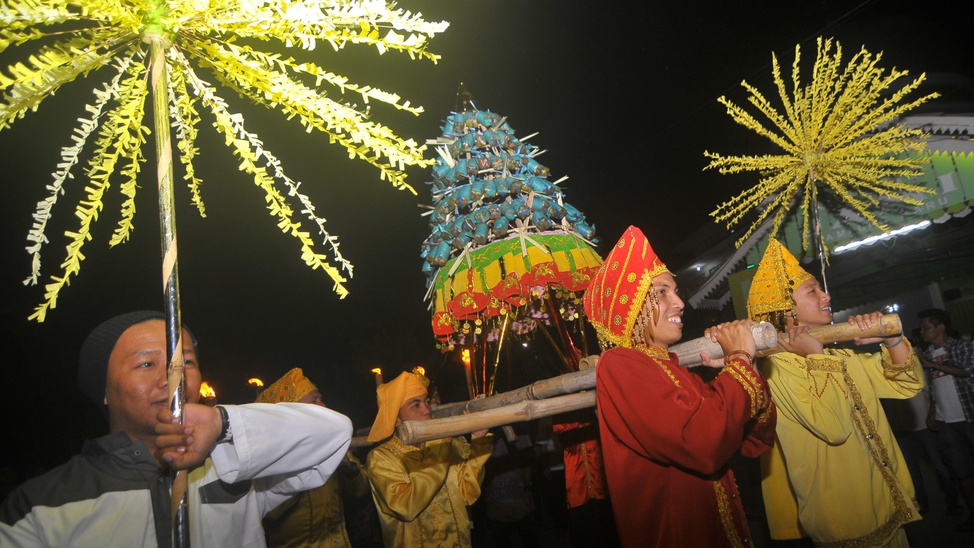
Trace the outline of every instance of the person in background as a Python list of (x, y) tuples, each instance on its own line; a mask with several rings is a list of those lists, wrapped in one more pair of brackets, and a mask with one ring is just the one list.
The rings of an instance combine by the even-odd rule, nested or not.
[(963, 508), (959, 503), (959, 491), (943, 458), (939, 443), (937, 432), (928, 427), (928, 418), (931, 407), (930, 387), (928, 383), (917, 395), (907, 399), (881, 399), (883, 407), (908, 467), (913, 483), (919, 510), (922, 514), (929, 510), (929, 497), (923, 478), (921, 467), (921, 456), (925, 455), (935, 472), (939, 486), (943, 492), (947, 515), (962, 514)]
[[(353, 546), (346, 528), (343, 498), (362, 497), (370, 495), (370, 484), (361, 463), (349, 450), (335, 472), (322, 486), (296, 495), (266, 516), (263, 521), (268, 546), (275, 548), (298, 547), (336, 548)], [(256, 399), (256, 403), (305, 403), (324, 407), (320, 391), (303, 373), (302, 368), (294, 368), (262, 391)]]
[[(974, 512), (974, 413), (974, 343), (950, 337), (950, 319), (946, 311), (939, 309), (927, 309), (919, 312), (921, 337), (928, 345), (919, 356), (929, 379), (933, 403), (927, 421), (928, 426), (936, 432), (947, 465), (958, 484), (970, 512)], [(958, 531), (974, 531), (974, 516), (958, 525)]]
[(396, 433), (396, 427), (404, 421), (432, 419), (426, 377), (404, 371), (396, 379), (377, 387), (378, 413), (368, 437), (369, 442), (383, 442), (369, 452), (367, 459), (367, 469), (386, 547), (414, 548), (452, 546), (471, 547), (471, 522), (467, 508), (479, 498), (484, 477), (484, 466), (494, 447), (493, 437), (485, 430), (473, 432), (469, 443), (464, 437), (449, 438), (413, 445), (405, 445)]
[[(910, 475), (879, 398), (911, 398), (925, 386), (921, 368), (910, 343), (901, 335), (884, 338), (854, 338), (855, 345), (880, 343), (880, 353), (866, 353), (824, 345), (810, 334), (808, 329), (832, 324), (831, 298), (785, 247), (772, 237), (754, 276), (748, 295), (748, 316), (755, 321), (769, 321), (788, 336), (779, 335), (779, 344), (785, 351), (763, 358), (761, 366), (779, 413), (774, 449), (762, 460), (762, 487), (771, 536), (775, 541), (809, 537), (817, 544), (868, 546), (907, 546), (904, 524), (920, 519)], [(865, 331), (879, 321), (880, 312), (849, 317), (849, 324)]]
[(611, 250), (583, 297), (586, 316), (594, 324), (603, 352), (596, 366), (597, 411), (608, 491), (621, 543), (625, 547), (672, 546), (748, 546), (752, 541), (734, 477), (727, 463), (738, 451), (752, 458), (769, 449), (774, 433), (775, 413), (763, 378), (752, 365), (756, 346), (749, 321), (732, 322), (709, 329), (704, 335), (717, 341), (724, 351), (724, 359), (709, 362), (724, 368), (710, 383), (680, 365), (677, 356), (668, 352), (668, 347), (681, 339), (684, 305), (678, 294), (675, 279), (653, 250), (642, 231), (631, 225)]
[(554, 417), (552, 429), (558, 437), (564, 453), (566, 502), (568, 509), (572, 546), (579, 548), (594, 546), (610, 547), (619, 545), (618, 537), (614, 524), (614, 519), (607, 492), (597, 415), (594, 409), (584, 409)]
[(107, 416), (110, 434), (86, 442), (81, 453), (65, 464), (18, 486), (0, 506), (0, 546), (172, 546), (173, 536), (171, 505), (172, 470), (188, 470), (189, 542), (195, 547), (264, 546), (263, 516), (296, 493), (323, 485), (340, 463), (350, 444), (352, 426), (348, 417), (323, 408), (298, 404), (217, 406), (198, 404), (201, 380), (195, 341), (188, 329), (181, 329), (181, 346), (185, 368), (186, 399), (180, 424), (169, 411), (165, 314), (153, 311), (134, 311), (105, 320), (90, 333), (81, 347), (78, 377), (79, 388)]

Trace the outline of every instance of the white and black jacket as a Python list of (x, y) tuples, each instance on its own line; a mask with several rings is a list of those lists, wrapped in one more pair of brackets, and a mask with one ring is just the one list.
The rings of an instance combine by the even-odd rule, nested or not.
[[(322, 485), (339, 464), (349, 448), (352, 430), (348, 417), (315, 405), (282, 403), (226, 406), (233, 434), (232, 442), (218, 444), (203, 465), (189, 472), (189, 514), (191, 547), (265, 547), (261, 518), (292, 495)], [(142, 442), (132, 442), (126, 433), (114, 433), (86, 442), (81, 453), (66, 463), (17, 487), (0, 506), (0, 547), (26, 546), (97, 547), (172, 546), (169, 472), (160, 468)]]

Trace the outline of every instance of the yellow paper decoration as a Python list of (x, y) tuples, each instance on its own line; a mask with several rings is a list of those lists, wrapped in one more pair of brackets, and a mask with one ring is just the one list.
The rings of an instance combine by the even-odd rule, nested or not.
[(758, 156), (724, 156), (709, 151), (703, 154), (712, 161), (705, 169), (717, 169), (721, 174), (756, 171), (762, 176), (758, 184), (719, 206), (710, 216), (732, 228), (752, 211), (758, 211), (758, 217), (736, 243), (739, 247), (770, 214), (775, 213), (771, 236), (776, 234), (798, 197), (802, 195), (803, 247), (809, 250), (810, 209), (818, 207), (817, 190), (828, 190), (875, 226), (888, 231), (869, 209), (884, 198), (920, 205), (906, 193), (931, 193), (926, 187), (899, 181), (921, 175), (922, 161), (906, 156), (910, 152), (922, 152), (925, 147), (924, 132), (895, 125), (896, 118), (939, 95), (933, 93), (902, 103), (926, 78), (922, 75), (893, 93), (887, 91), (908, 72), (893, 69), (888, 74), (877, 66), (883, 54), (873, 55), (863, 48), (843, 66), (841, 45), (818, 38), (818, 51), (811, 82), (802, 87), (799, 76), (800, 48), (796, 45), (790, 94), (781, 76), (777, 57), (773, 55), (773, 78), (784, 109), (780, 112), (755, 88), (746, 82), (741, 84), (750, 94), (748, 100), (768, 120), (764, 123), (724, 97), (718, 98), (735, 122), (770, 140), (782, 149), (783, 153)]
[[(334, 283), (334, 289), (342, 298), (348, 293), (343, 284), (353, 267), (339, 252), (338, 240), (324, 228), (324, 220), (256, 134), (247, 131), (242, 115), (231, 112), (212, 84), (203, 79), (194, 67), (207, 68), (221, 85), (259, 105), (280, 111), (289, 119), (297, 119), (307, 131), (324, 132), (329, 141), (345, 147), (351, 158), (371, 163), (395, 188), (417, 193), (406, 181), (406, 166), (428, 167), (434, 162), (424, 158), (425, 146), (397, 136), (391, 129), (373, 121), (369, 112), (346, 105), (344, 93), (356, 93), (367, 106), (374, 100), (417, 115), (423, 111), (391, 92), (353, 83), (311, 62), (298, 62), (287, 56), (257, 49), (255, 41), (273, 41), (286, 48), (312, 50), (321, 42), (337, 51), (349, 44), (374, 45), (380, 54), (393, 50), (436, 63), (438, 56), (426, 50), (429, 38), (445, 30), (449, 23), (427, 21), (384, 0), (206, 0), (88, 0), (84, 2), (13, 0), (0, 4), (0, 51), (38, 39), (51, 40), (25, 61), (7, 66), (0, 74), (0, 130), (6, 129), (66, 84), (101, 68), (116, 71), (106, 84), (93, 90), (94, 99), (64, 148), (47, 197), (36, 205), (27, 251), (32, 255), (32, 271), (25, 284), (38, 284), (47, 222), (84, 148), (91, 142), (94, 154), (85, 169), (86, 197), (76, 206), (79, 228), (66, 232), (69, 240), (61, 274), (52, 276), (43, 301), (29, 318), (42, 322), (63, 287), (79, 272), (83, 244), (91, 239), (90, 227), (103, 208), (103, 197), (117, 177), (125, 199), (111, 245), (127, 241), (133, 229), (137, 177), (144, 159), (141, 151), (149, 132), (143, 121), (149, 82), (146, 72), (147, 41), (165, 42), (171, 125), (194, 205), (206, 216), (195, 168), (198, 106), (205, 106), (216, 118), (215, 126), (239, 161), (238, 165), (264, 193), (268, 210), (282, 230), (298, 240), (303, 262), (326, 273)], [(338, 100), (330, 98), (323, 85), (338, 90)], [(331, 256), (316, 250), (325, 245)]]

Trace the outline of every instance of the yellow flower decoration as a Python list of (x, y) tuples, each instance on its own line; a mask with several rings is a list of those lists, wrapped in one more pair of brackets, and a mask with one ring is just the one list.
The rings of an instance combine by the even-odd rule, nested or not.
[[(424, 158), (424, 147), (371, 120), (367, 109), (360, 110), (343, 102), (346, 93), (358, 95), (364, 104), (381, 102), (417, 115), (423, 111), (391, 92), (356, 84), (317, 65), (258, 48), (260, 41), (274, 42), (287, 49), (312, 50), (321, 43), (339, 51), (349, 44), (374, 45), (380, 54), (392, 50), (435, 62), (440, 57), (426, 50), (428, 40), (448, 27), (447, 22), (429, 22), (384, 0), (87, 0), (83, 2), (23, 0), (6, 0), (0, 4), (0, 51), (40, 39), (44, 42), (26, 60), (9, 65), (0, 74), (0, 130), (6, 129), (67, 83), (101, 69), (115, 72), (93, 90), (94, 99), (71, 136), (72, 145), (64, 147), (46, 198), (38, 203), (28, 238), (28, 251), (32, 256), (32, 273), (25, 283), (36, 284), (40, 275), (40, 250), (47, 241), (45, 230), (52, 210), (87, 145), (94, 151), (83, 170), (86, 196), (75, 207), (80, 226), (70, 233), (62, 272), (46, 286), (45, 300), (30, 317), (42, 322), (62, 289), (79, 270), (84, 242), (91, 239), (90, 228), (103, 207), (102, 197), (116, 178), (125, 200), (111, 246), (127, 241), (133, 228), (137, 182), (149, 129), (144, 125), (145, 103), (150, 93), (149, 68), (165, 70), (160, 100), (152, 89), (153, 100), (166, 102), (179, 160), (199, 214), (206, 216), (194, 165), (200, 106), (209, 110), (215, 118), (213, 125), (239, 161), (238, 166), (263, 190), (268, 210), (280, 229), (298, 240), (305, 264), (324, 271), (333, 281), (335, 292), (345, 297), (344, 272), (351, 277), (353, 267), (339, 252), (337, 238), (326, 231), (323, 218), (256, 134), (247, 131), (242, 115), (231, 111), (214, 86), (197, 72), (202, 67), (222, 86), (260, 106), (281, 111), (288, 119), (297, 119), (307, 132), (317, 131), (346, 148), (350, 157), (372, 164), (395, 188), (417, 192), (405, 182), (405, 166), (429, 167), (434, 162)], [(158, 63), (150, 62), (149, 50), (160, 46), (165, 50)], [(311, 225), (310, 231), (296, 218), (299, 211)], [(327, 90), (339, 91), (338, 100), (328, 97)], [(326, 245), (331, 258), (316, 249)]]
[[(762, 175), (758, 184), (720, 205), (709, 215), (731, 228), (756, 209), (759, 216), (735, 245), (739, 246), (774, 212), (774, 220), (771, 235), (775, 236), (800, 194), (803, 223), (803, 246), (809, 250), (810, 220), (817, 213), (819, 191), (829, 191), (878, 228), (889, 231), (869, 209), (884, 198), (920, 205), (906, 193), (931, 193), (924, 186), (900, 182), (921, 174), (922, 160), (908, 154), (922, 152), (925, 147), (924, 133), (918, 129), (909, 130), (895, 124), (897, 117), (939, 95), (932, 93), (904, 103), (905, 98), (925, 80), (924, 74), (897, 90), (891, 91), (893, 84), (908, 72), (893, 69), (888, 73), (877, 66), (883, 54), (873, 55), (863, 48), (843, 67), (841, 45), (820, 37), (811, 82), (802, 87), (799, 77), (800, 48), (796, 45), (790, 96), (781, 75), (777, 58), (773, 54), (773, 78), (784, 109), (781, 113), (755, 88), (745, 81), (741, 84), (750, 94), (748, 100), (771, 124), (767, 125), (724, 97), (718, 98), (735, 122), (770, 140), (785, 152), (758, 156), (723, 156), (708, 151), (703, 154), (712, 161), (705, 169), (718, 169), (721, 174), (755, 171)], [(819, 237), (826, 258), (827, 250)]]

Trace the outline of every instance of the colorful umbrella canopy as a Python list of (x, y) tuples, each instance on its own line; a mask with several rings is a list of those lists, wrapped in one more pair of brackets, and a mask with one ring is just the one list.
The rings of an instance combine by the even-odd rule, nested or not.
[[(516, 136), (504, 117), (487, 110), (478, 110), (467, 94), (461, 108), (447, 116), (441, 136), (433, 141), (439, 156), (430, 180), (433, 202), (430, 217), (431, 234), (422, 245), (423, 269), (427, 273), (433, 332), (447, 350), (470, 333), (481, 334), (483, 323), (508, 315), (518, 323), (521, 331), (530, 330), (534, 318), (558, 325), (561, 320), (580, 320), (581, 307), (574, 305), (602, 261), (593, 248), (597, 241), (594, 228), (579, 210), (566, 202), (557, 181), (548, 181), (550, 170), (534, 158), (542, 151)], [(552, 312), (551, 306), (557, 307), (559, 319), (538, 312)]]

